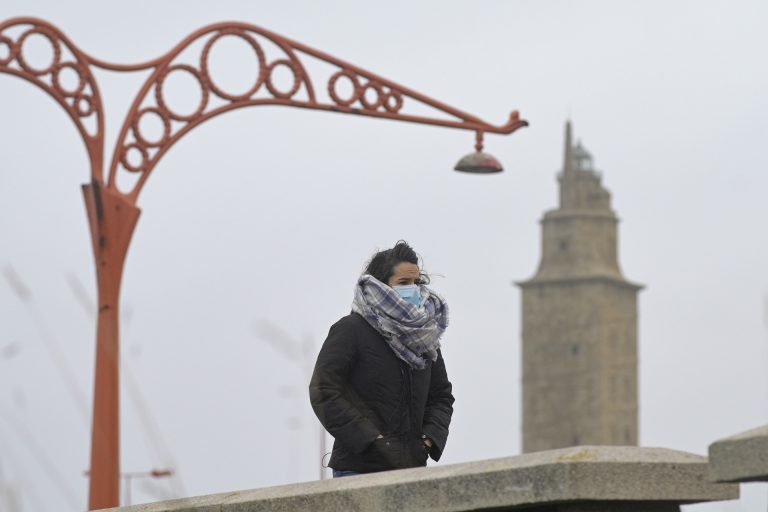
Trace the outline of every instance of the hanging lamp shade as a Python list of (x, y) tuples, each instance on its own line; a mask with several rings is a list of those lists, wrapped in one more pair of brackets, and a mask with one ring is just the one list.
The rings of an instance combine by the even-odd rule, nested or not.
[(487, 153), (480, 151), (475, 151), (461, 158), (454, 168), (457, 171), (476, 174), (488, 174), (502, 172), (503, 168), (499, 161), (493, 156)]

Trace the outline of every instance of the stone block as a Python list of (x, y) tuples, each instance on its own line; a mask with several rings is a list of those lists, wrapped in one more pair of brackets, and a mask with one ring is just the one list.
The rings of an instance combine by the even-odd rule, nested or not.
[(709, 446), (710, 476), (712, 480), (722, 482), (739, 482), (768, 481), (768, 424), (715, 442)]
[(657, 448), (583, 446), (459, 464), (409, 469), (251, 490), (239, 491), (115, 509), (124, 512), (340, 512), (456, 512), (527, 509), (544, 512), (675, 512), (679, 504), (734, 499), (738, 497), (738, 485), (714, 483), (707, 479), (707, 458), (683, 452)]

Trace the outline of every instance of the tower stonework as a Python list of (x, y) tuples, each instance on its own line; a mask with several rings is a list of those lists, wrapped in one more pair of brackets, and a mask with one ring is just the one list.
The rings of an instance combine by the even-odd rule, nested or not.
[(560, 192), (559, 208), (546, 212), (542, 220), (542, 254), (538, 270), (534, 277), (518, 284), (522, 291), (523, 453), (579, 445), (636, 445), (638, 441), (637, 293), (643, 286), (626, 281), (620, 270), (617, 255), (617, 216), (611, 208), (611, 194), (601, 185), (601, 175), (593, 169), (591, 156), (580, 144), (572, 145), (570, 121), (566, 125), (563, 171), (558, 176)]

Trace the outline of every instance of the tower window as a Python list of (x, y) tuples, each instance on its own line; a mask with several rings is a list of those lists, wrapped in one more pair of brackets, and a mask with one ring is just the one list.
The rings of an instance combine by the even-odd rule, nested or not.
[(580, 350), (580, 346), (577, 344), (573, 344), (571, 347), (571, 354), (575, 356), (576, 354), (577, 356)]
[(563, 239), (559, 241), (559, 247), (560, 251), (566, 251), (568, 247), (568, 241)]

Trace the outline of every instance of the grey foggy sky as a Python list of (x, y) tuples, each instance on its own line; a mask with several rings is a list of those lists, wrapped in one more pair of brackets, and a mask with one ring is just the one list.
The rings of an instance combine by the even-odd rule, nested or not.
[[(163, 157), (139, 199), (142, 214), (128, 256), (123, 285), (122, 356), (148, 412), (137, 409), (123, 377), (122, 470), (135, 472), (172, 464), (179, 478), (133, 485), (134, 502), (157, 500), (163, 493), (194, 495), (317, 479), (316, 423), (306, 396), (307, 375), (299, 355), (292, 361), (256, 335), (263, 321), (277, 325), (297, 343), (311, 338), (314, 356), (330, 325), (349, 311), (353, 284), (367, 257), (403, 237), (417, 249), (453, 311), (442, 349), (458, 401), (443, 464), (517, 454), (520, 449), (520, 293), (511, 283), (532, 276), (539, 259), (539, 217), (556, 204), (564, 121), (571, 117), (576, 136), (593, 155), (620, 218), (620, 261), (626, 278), (648, 286), (640, 295), (640, 439), (643, 446), (661, 446), (704, 454), (712, 441), (768, 422), (768, 337), (765, 303), (768, 292), (768, 155), (766, 151), (768, 4), (760, 1), (673, 1), (297, 2), (55, 2), (4, 0), (0, 19), (32, 14), (57, 24), (83, 51), (112, 62), (133, 63), (155, 58), (200, 26), (228, 19), (253, 23), (326, 52), (499, 125), (516, 108), (532, 125), (508, 137), (487, 135), (486, 147), (507, 169), (496, 176), (465, 176), (451, 170), (457, 159), (472, 149), (473, 133), (282, 107), (245, 108), (217, 118), (190, 132)], [(79, 185), (89, 179), (85, 152), (70, 119), (44, 92), (14, 77), (0, 74), (0, 269), (14, 268), (33, 295), (25, 302), (0, 278), (0, 475), (21, 493), (23, 511), (85, 509), (95, 328), (71, 290), (71, 275), (95, 295), (90, 243)], [(97, 73), (107, 113), (107, 152), (111, 152), (124, 113), (147, 74)], [(740, 502), (690, 507), (694, 510), (765, 510), (766, 488), (744, 485)], [(224, 64), (218, 69), (236, 90), (246, 82)], [(150, 415), (155, 442), (149, 442), (140, 415)], [(182, 88), (176, 97), (182, 106), (195, 101)], [(71, 368), (70, 381), (58, 368)]]

